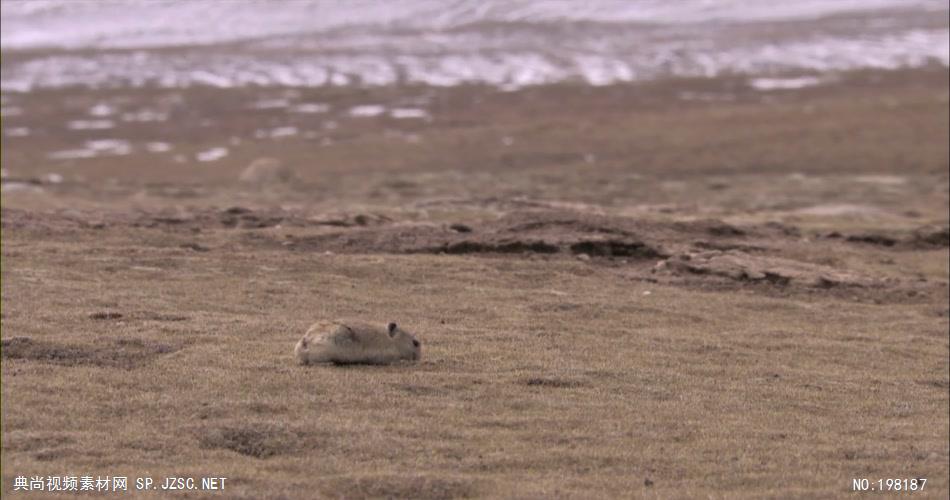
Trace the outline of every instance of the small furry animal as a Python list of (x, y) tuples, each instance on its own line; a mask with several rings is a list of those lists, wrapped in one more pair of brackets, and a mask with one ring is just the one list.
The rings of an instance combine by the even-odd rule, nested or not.
[(400, 328), (394, 322), (385, 327), (354, 321), (315, 322), (295, 346), (294, 353), (299, 363), (304, 365), (329, 362), (337, 364), (389, 364), (405, 360), (415, 362), (421, 358), (421, 344), (412, 334)]

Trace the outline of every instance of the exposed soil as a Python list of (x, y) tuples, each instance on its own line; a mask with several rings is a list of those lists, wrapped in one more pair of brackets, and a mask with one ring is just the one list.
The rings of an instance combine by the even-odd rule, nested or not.
[[(538, 209), (511, 212), (496, 219), (438, 224), (400, 220), (394, 216), (310, 213), (300, 210), (232, 208), (200, 209), (180, 213), (177, 217), (141, 211), (130, 218), (119, 213), (93, 214), (96, 230), (109, 234), (136, 229), (214, 239), (217, 247), (187, 240), (177, 247), (197, 252), (221, 252), (237, 246), (309, 253), (380, 254), (431, 254), (529, 258), (576, 258), (635, 279), (696, 288), (713, 288), (755, 286), (759, 293), (814, 293), (844, 294), (880, 303), (918, 301), (946, 295), (946, 282), (880, 270), (870, 272), (860, 266), (821, 263), (850, 252), (849, 245), (876, 247), (894, 251), (935, 250), (946, 248), (947, 227), (931, 226), (845, 236), (839, 233), (803, 230), (787, 224), (770, 223), (738, 226), (713, 219), (672, 222), (565, 210)], [(31, 232), (68, 232), (90, 227), (85, 214), (39, 213), (7, 208), (3, 214), (3, 226)], [(90, 314), (92, 319), (109, 320), (122, 318), (121, 312), (102, 311)], [(879, 259), (875, 253), (864, 258)]]
[(280, 454), (291, 453), (301, 448), (301, 443), (306, 435), (301, 432), (290, 430), (284, 427), (269, 423), (263, 422), (255, 424), (246, 424), (204, 429), (199, 433), (198, 440), (201, 446), (210, 449), (226, 449), (242, 455), (263, 459)]
[(14, 337), (2, 340), (2, 358), (7, 359), (21, 359), (37, 361), (64, 366), (88, 365), (113, 368), (134, 369), (146, 364), (159, 356), (177, 351), (179, 347), (138, 339), (115, 339), (110, 342), (103, 342), (97, 345), (88, 346), (71, 344), (60, 344), (23, 337)]

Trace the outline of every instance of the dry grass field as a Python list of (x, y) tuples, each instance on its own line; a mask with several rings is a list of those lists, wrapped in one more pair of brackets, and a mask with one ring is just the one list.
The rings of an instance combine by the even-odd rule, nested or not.
[[(44, 496), (12, 491), (15, 476), (129, 476), (131, 490), (122, 498), (159, 498), (169, 492), (134, 491), (131, 477), (227, 477), (224, 491), (177, 492), (179, 498), (838, 498), (852, 495), (853, 479), (926, 478), (925, 490), (899, 496), (946, 499), (950, 485), (950, 333), (948, 329), (948, 76), (944, 69), (843, 75), (838, 83), (792, 92), (755, 93), (737, 80), (677, 81), (596, 89), (562, 86), (501, 93), (480, 89), (298, 90), (290, 99), (330, 104), (326, 114), (300, 115), (248, 106), (281, 90), (40, 92), (10, 98), (27, 112), (2, 124), (31, 129), (29, 137), (3, 137), (2, 264), (2, 495), (13, 499)], [(398, 323), (423, 340), (422, 362), (395, 366), (297, 366), (292, 347), (313, 320), (339, 316)], [(63, 125), (100, 101), (124, 110), (162, 109), (170, 118), (107, 131), (71, 130)], [(252, 159), (279, 157), (299, 178), (289, 183), (240, 184), (237, 177)], [(130, 141), (132, 154), (60, 161), (46, 155), (105, 137)], [(426, 106), (430, 119), (347, 116), (347, 107), (369, 103)], [(230, 150), (219, 162), (196, 162), (194, 154), (220, 145)], [(264, 137), (256, 131), (292, 125), (301, 133), (285, 138)], [(172, 152), (157, 155), (141, 149), (148, 140), (172, 143)]]

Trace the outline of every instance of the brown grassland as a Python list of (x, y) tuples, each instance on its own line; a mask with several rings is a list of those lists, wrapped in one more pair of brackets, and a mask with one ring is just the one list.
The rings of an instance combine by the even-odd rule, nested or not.
[[(2, 123), (31, 130), (27, 137), (3, 137), (2, 262), (2, 495), (11, 498), (42, 497), (12, 490), (15, 476), (75, 475), (146, 477), (226, 477), (225, 490), (178, 493), (180, 498), (836, 498), (852, 495), (852, 479), (926, 478), (926, 487), (909, 498), (946, 498), (950, 489), (950, 334), (948, 330), (948, 74), (939, 69), (843, 74), (834, 83), (796, 91), (754, 92), (741, 79), (683, 80), (599, 88), (556, 86), (501, 93), (482, 88), (309, 89), (48, 91), (9, 96), (25, 112)], [(416, 365), (298, 367), (291, 349), (312, 321), (339, 316), (398, 323), (423, 341), (423, 360)], [(124, 110), (155, 109), (168, 113), (168, 121), (131, 123), (106, 132), (65, 128), (98, 101)], [(131, 141), (133, 154), (55, 162), (46, 154), (105, 137)], [(260, 156), (278, 158), (297, 173), (296, 181), (248, 186), (236, 181), (243, 168)], [(350, 105), (377, 104), (427, 108), (429, 120), (347, 117)], [(331, 105), (327, 114), (294, 114), (249, 104), (279, 97)], [(230, 149), (220, 162), (194, 162), (194, 153), (220, 145)], [(257, 130), (296, 126), (300, 134), (275, 140)], [(175, 149), (161, 155), (140, 149), (146, 141), (165, 141)], [(122, 497), (158, 498), (169, 492), (133, 490)]]

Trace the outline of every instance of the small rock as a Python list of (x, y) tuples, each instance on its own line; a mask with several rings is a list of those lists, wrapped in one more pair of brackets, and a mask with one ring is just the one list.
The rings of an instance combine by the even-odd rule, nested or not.
[(589, 262), (591, 259), (590, 255), (589, 255), (585, 253), (580, 253), (576, 255), (577, 259), (584, 262)]

